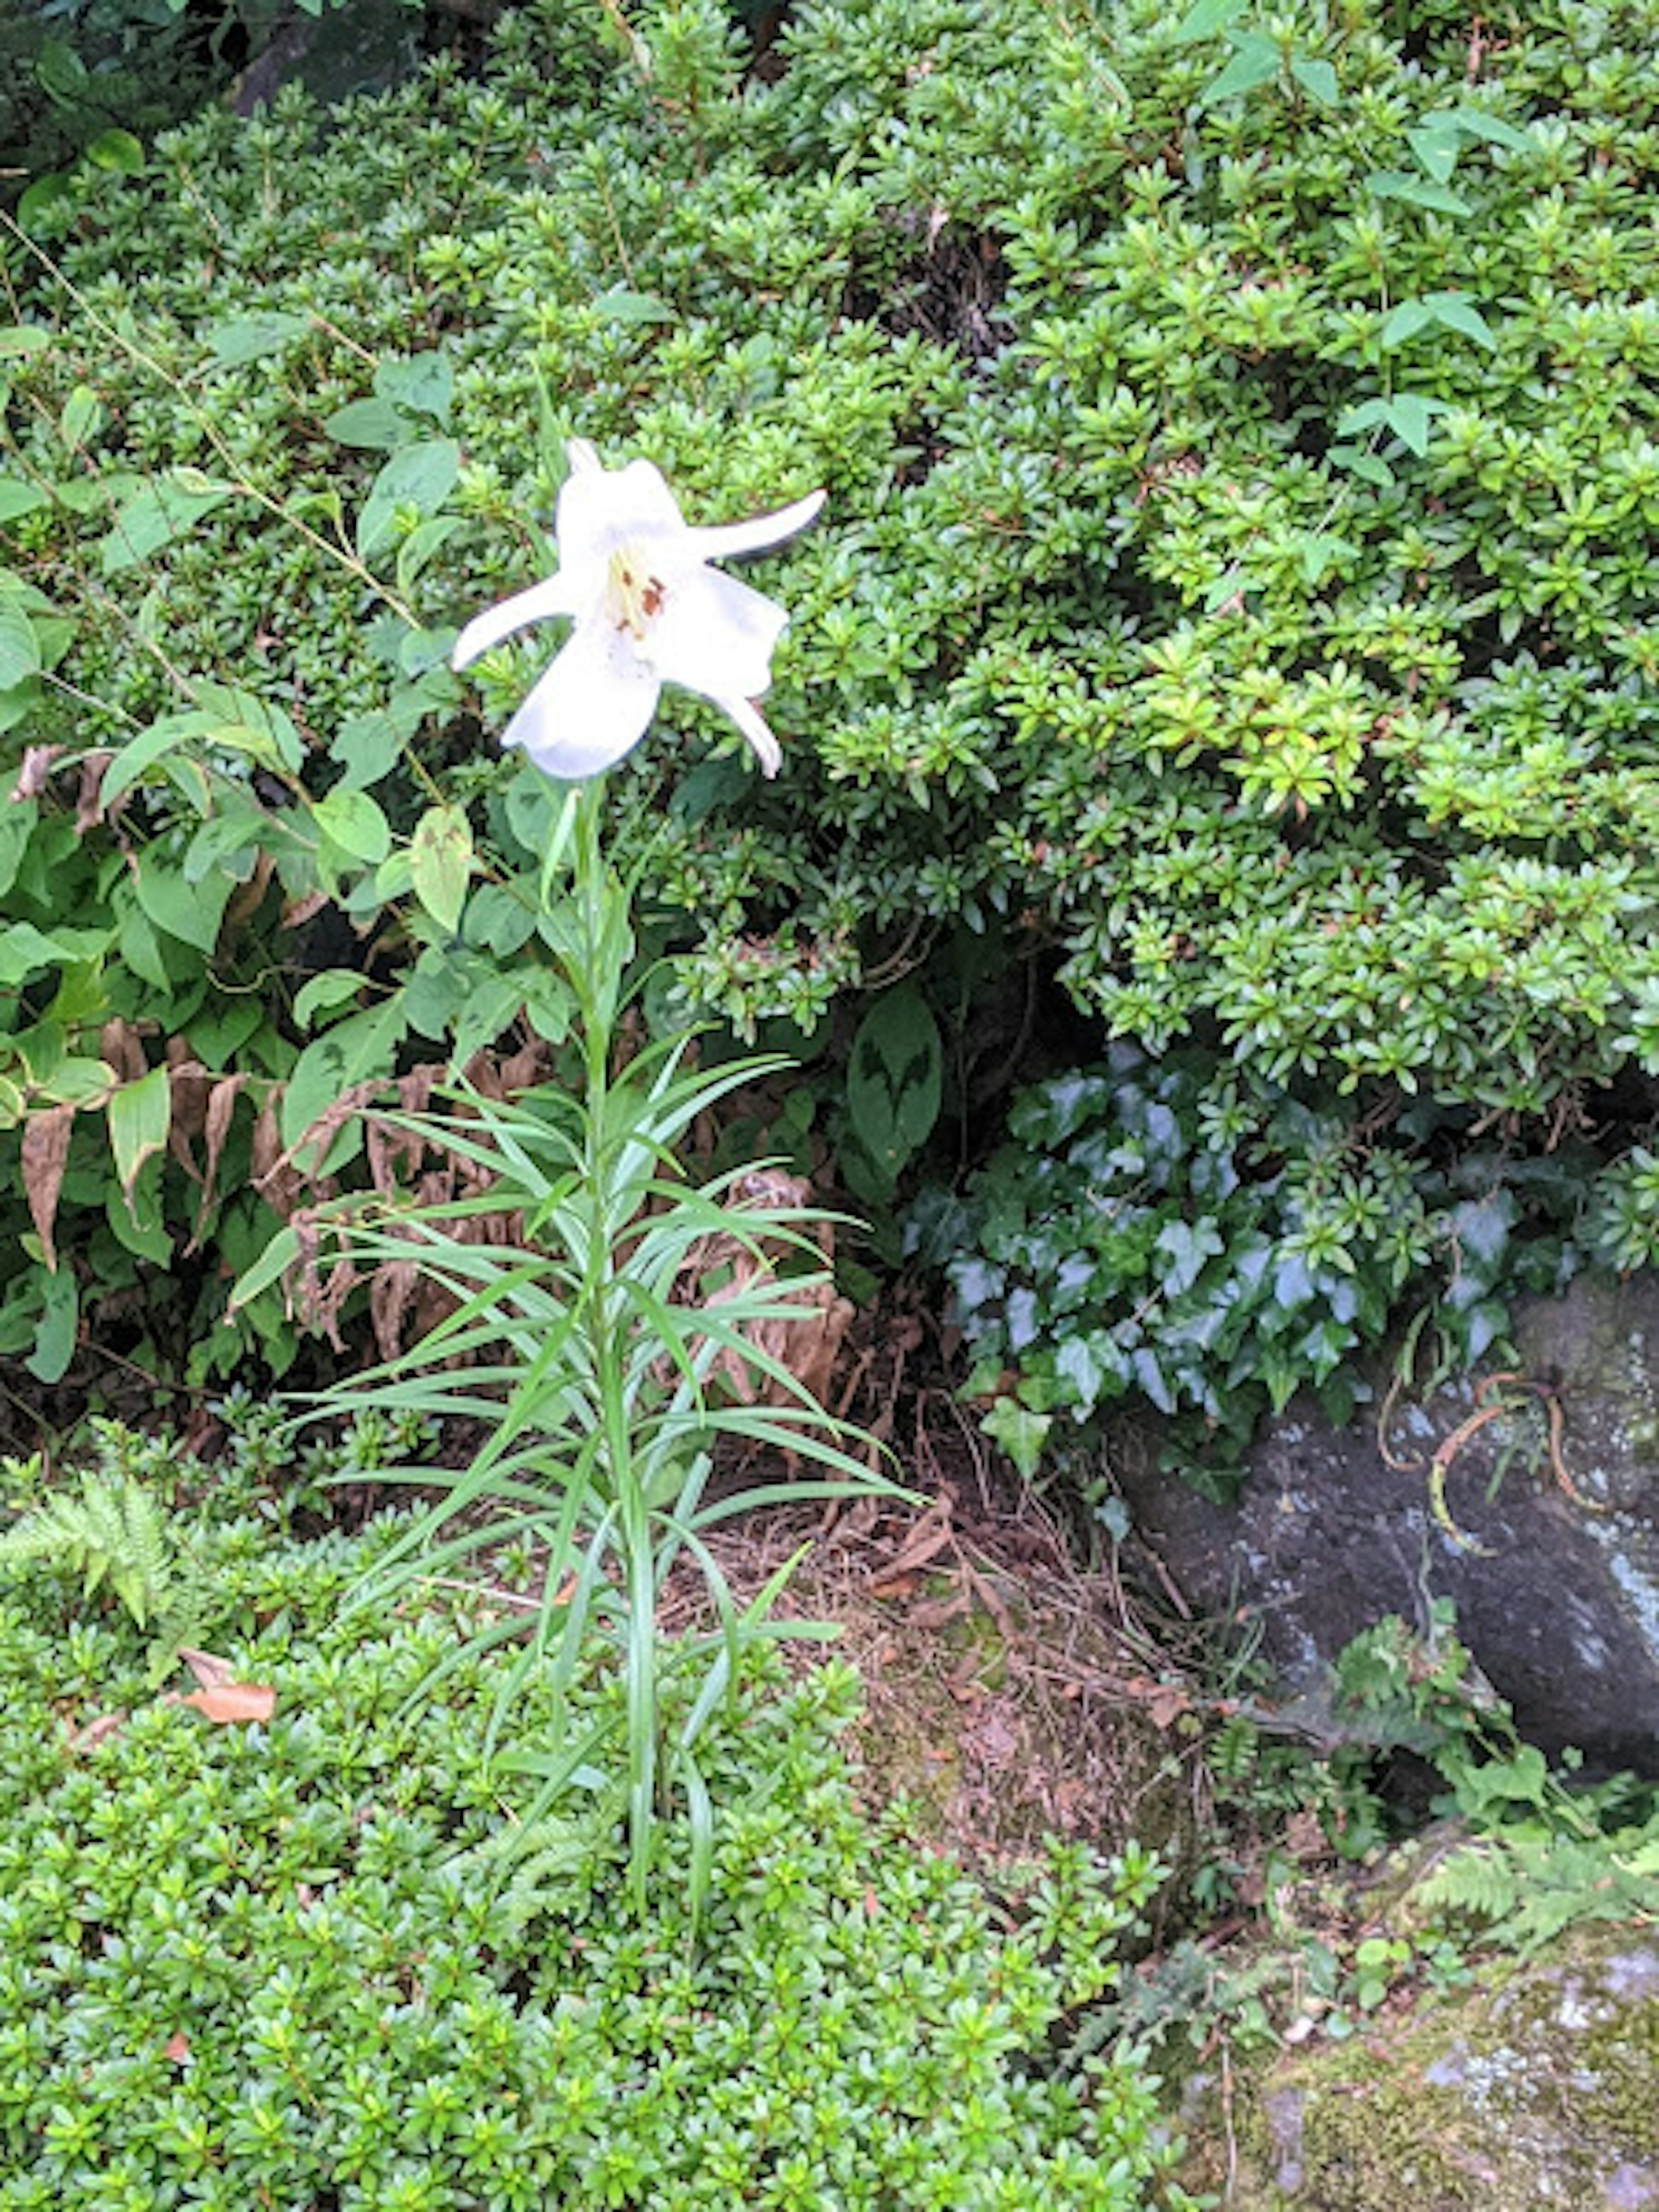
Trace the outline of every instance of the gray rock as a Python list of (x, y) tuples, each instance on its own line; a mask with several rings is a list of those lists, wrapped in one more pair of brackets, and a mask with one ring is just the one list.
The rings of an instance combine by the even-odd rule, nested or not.
[[(1300, 1399), (1262, 1430), (1238, 1505), (1217, 1507), (1176, 1478), (1127, 1465), (1119, 1475), (1137, 1528), (1193, 1602), (1255, 1633), (1289, 1696), (1311, 1700), (1310, 1732), (1317, 1734), (1317, 1702), (1328, 1662), (1356, 1635), (1390, 1612), (1424, 1623), (1432, 1598), (1455, 1601), (1459, 1634), (1528, 1738), (1552, 1753), (1574, 1744), (1595, 1770), (1659, 1771), (1659, 1275), (1622, 1281), (1581, 1277), (1562, 1297), (1527, 1301), (1516, 1310), (1516, 1340), (1527, 1385), (1463, 1382), (1416, 1398), (1379, 1383), (1372, 1415), (1339, 1432)], [(1559, 1412), (1559, 1477), (1549, 1457), (1549, 1391)], [(1474, 1430), (1459, 1430), (1494, 1398), (1509, 1409)], [(1433, 1468), (1437, 1450), (1443, 1467), (1437, 1510)]]

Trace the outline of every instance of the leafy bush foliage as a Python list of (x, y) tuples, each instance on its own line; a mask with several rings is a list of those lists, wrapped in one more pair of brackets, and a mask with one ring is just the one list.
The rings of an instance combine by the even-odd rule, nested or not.
[(1346, 1421), (1362, 1387), (1352, 1356), (1378, 1343), (1404, 1302), (1434, 1300), (1446, 1355), (1471, 1364), (1506, 1330), (1510, 1296), (1560, 1286), (1582, 1256), (1572, 1233), (1583, 1206), (1585, 1158), (1576, 1146), (1555, 1159), (1519, 1163), (1465, 1143), (1448, 1167), (1432, 1143), (1448, 1116), (1424, 1103), (1384, 1127), (1358, 1121), (1350, 1102), (1329, 1094), (1317, 1109), (1272, 1085), (1216, 1075), (1212, 1063), (1187, 1050), (1153, 1061), (1125, 1043), (1099, 1068), (1061, 1074), (1018, 1094), (1010, 1114), (1008, 1141), (973, 1176), (963, 1196), (928, 1192), (911, 1208), (906, 1236), (912, 1250), (944, 1270), (974, 1365), (968, 1390), (995, 1399), (986, 1427), (1030, 1472), (1047, 1446), (1124, 1398), (1148, 1401), (1164, 1416), (1167, 1459), (1212, 1492), (1227, 1490), (1260, 1418), (1305, 1385), (1317, 1390), (1332, 1420)]
[[(983, 1898), (949, 1865), (863, 1823), (835, 1745), (852, 1678), (834, 1667), (789, 1686), (778, 1671), (750, 1675), (722, 1711), (711, 1756), (731, 1817), (721, 1828), (702, 1926), (687, 1921), (684, 1865), (666, 1865), (643, 1917), (626, 1905), (623, 1839), (542, 1861), (535, 1890), (504, 1897), (469, 1850), (500, 1824), (499, 1789), (482, 1752), (489, 1668), (455, 1668), (444, 1704), (410, 1707), (410, 1692), (452, 1646), (453, 1620), (407, 1608), (387, 1622), (341, 1601), (397, 1523), (301, 1546), (247, 1516), (204, 1529), (218, 1607), (213, 1639), (242, 1677), (276, 1691), (269, 1723), (219, 1727), (146, 1691), (137, 1630), (119, 1614), (85, 1618), (73, 1578), (44, 1565), (10, 1570), (0, 1605), (0, 2205), (15, 2208), (333, 2203), (386, 2212), (538, 2212), (538, 2208), (824, 2207), (1126, 2208), (1145, 2204), (1161, 2165), (1150, 2085), (1131, 2061), (1057, 2069), (1043, 2054), (1050, 2027), (1111, 1984), (1113, 1945), (1158, 1879), (1144, 1856), (1109, 1868), (1059, 1852), (1010, 1934), (993, 1932)], [(613, 1680), (583, 1675), (572, 1693), (592, 1711), (620, 1693)]]
[[(909, 974), (942, 1012), (1013, 958), (1052, 951), (1079, 1003), (1154, 1054), (1187, 1041), (1263, 1077), (1570, 1127), (1596, 1085), (1623, 1075), (1626, 1124), (1648, 1115), (1659, 1057), (1652, 535), (1659, 514), (1650, 263), (1659, 137), (1648, 96), (1655, 0), (1520, 10), (1489, 33), (1437, 7), (1257, 9), (1248, 0), (1057, 12), (1038, 0), (801, 5), (763, 83), (715, 0), (614, 10), (593, 0), (545, 0), (503, 21), (483, 82), (444, 63), (337, 127), (294, 98), (252, 124), (214, 113), (164, 142), (122, 191), (84, 180), (41, 218), (41, 261), (11, 240), (0, 442), (0, 718), (23, 769), (0, 821), (5, 1109), (61, 1179), (11, 1212), (43, 1262), (60, 1212), (74, 1259), (11, 1285), (0, 1340), (52, 1372), (75, 1341), (74, 1273), (146, 1281), (192, 1240), (198, 1366), (242, 1349), (204, 1324), (270, 1224), (271, 1166), (351, 1085), (559, 1032), (529, 890), (546, 815), (530, 773), (492, 757), (443, 658), (459, 617), (544, 567), (537, 526), (555, 489), (534, 456), (567, 429), (660, 462), (696, 517), (830, 488), (827, 526), (780, 558), (793, 618), (773, 699), (790, 770), (763, 793), (696, 704), (618, 781), (622, 834), (644, 843), (684, 989), (738, 1022), (817, 1023), (851, 985)], [(1622, 1265), (1652, 1251), (1659, 1207), (1609, 1226)], [(274, 1300), (246, 1321), (279, 1365), (292, 1343)], [(916, 1113), (895, 1111), (865, 1150), (902, 1156)]]

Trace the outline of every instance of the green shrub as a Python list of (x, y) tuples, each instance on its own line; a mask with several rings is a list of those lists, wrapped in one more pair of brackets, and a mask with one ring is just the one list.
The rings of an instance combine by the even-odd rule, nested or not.
[[(1659, 1054), (1653, 532), (1659, 511), (1651, 254), (1659, 137), (1649, 96), (1655, 0), (1516, 9), (1478, 45), (1449, 11), (1200, 0), (1184, 21), (1148, 0), (1095, 15), (1031, 0), (802, 5), (781, 36), (775, 82), (745, 80), (739, 34), (712, 0), (617, 10), (548, 0), (503, 21), (482, 83), (445, 64), (338, 124), (290, 98), (251, 125), (215, 113), (156, 147), (145, 175), (114, 198), (84, 182), (42, 218), (43, 264), (13, 242), (0, 441), (0, 722), (36, 763), (0, 823), (9, 1035), (0, 1103), (70, 1146), (58, 1202), (104, 1291), (149, 1279), (193, 1233), (198, 1366), (238, 1356), (236, 1333), (203, 1329), (270, 1218), (246, 1172), (261, 1110), (291, 1148), (318, 1108), (358, 1082), (556, 1028), (527, 890), (545, 817), (523, 769), (493, 758), (442, 659), (458, 620), (543, 566), (538, 424), (658, 459), (696, 518), (830, 488), (825, 526), (778, 561), (793, 617), (773, 701), (790, 773), (762, 792), (696, 704), (618, 780), (623, 835), (653, 844), (659, 944), (680, 952), (684, 989), (738, 1022), (817, 1022), (848, 988), (907, 970), (943, 1014), (1010, 960), (1051, 952), (1078, 1003), (1154, 1054), (1185, 1042), (1269, 1079), (1461, 1103), (1535, 1146), (1623, 1078), (1613, 1150), (1650, 1115)], [(75, 1340), (70, 1271), (14, 1280), (0, 1340), (50, 1371)], [(135, 1093), (169, 1054), (222, 1091), (222, 1167), (210, 1193), (179, 1075)], [(441, 833), (469, 875), (459, 929), (420, 878)], [(247, 1322), (278, 1364), (292, 1345), (274, 1300)], [(97, 1060), (111, 1020), (137, 1036), (143, 1061)], [(93, 744), (117, 750), (102, 789), (78, 763)]]
[[(440, 1706), (410, 1696), (454, 1638), (441, 1610), (380, 1620), (340, 1601), (398, 1524), (299, 1546), (246, 1517), (195, 1530), (215, 1590), (212, 1643), (241, 1679), (276, 1691), (269, 1723), (221, 1726), (148, 1690), (139, 1632), (118, 1607), (87, 1615), (75, 1577), (38, 1565), (9, 1568), (0, 1609), (0, 2205), (14, 2209), (338, 2205), (343, 2212), (544, 2212), (544, 2208), (921, 2208), (1139, 2207), (1162, 2167), (1151, 2085), (1130, 2059), (1067, 2070), (1044, 2055), (1048, 2031), (1113, 1983), (1112, 1947), (1158, 1879), (1144, 1856), (1102, 1868), (1073, 1849), (1058, 1852), (1007, 1934), (993, 1930), (986, 1900), (952, 1866), (859, 1814), (834, 1738), (850, 1706), (848, 1671), (750, 1674), (726, 1705), (709, 1742), (722, 1805), (709, 1903), (695, 1930), (685, 1911), (684, 1824), (642, 1917), (629, 1908), (619, 1833), (541, 1853), (534, 1885), (501, 1890), (475, 1852), (509, 1811), (482, 1753), (489, 1669), (463, 1664)], [(597, 1674), (573, 1691), (590, 1713), (621, 1692)]]

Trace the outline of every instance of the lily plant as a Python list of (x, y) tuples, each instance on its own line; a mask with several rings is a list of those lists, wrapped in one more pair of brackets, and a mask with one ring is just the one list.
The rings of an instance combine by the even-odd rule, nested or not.
[[(822, 492), (749, 523), (694, 529), (649, 461), (605, 471), (591, 446), (576, 440), (556, 510), (556, 572), (468, 623), (453, 654), (465, 665), (528, 624), (560, 615), (573, 630), (508, 725), (502, 741), (568, 785), (542, 872), (544, 933), (575, 1006), (579, 1079), (492, 1102), (457, 1076), (437, 1111), (386, 1117), (405, 1135), (471, 1164), (475, 1194), (443, 1204), (394, 1203), (359, 1194), (316, 1210), (300, 1240), (287, 1230), (237, 1290), (243, 1299), (287, 1267), (414, 1269), (447, 1295), (446, 1316), (402, 1354), (316, 1395), (303, 1419), (381, 1412), (483, 1437), (466, 1467), (410, 1466), (394, 1476), (439, 1494), (417, 1512), (375, 1573), (374, 1594), (492, 1564), (507, 1547), (537, 1558), (540, 1595), (531, 1608), (485, 1609), (469, 1644), (508, 1646), (487, 1741), (493, 1759), (536, 1785), (502, 1845), (508, 1858), (593, 1847), (623, 1818), (634, 1895), (643, 1908), (657, 1824), (672, 1806), (690, 1818), (694, 1900), (709, 1875), (715, 1811), (696, 1755), (702, 1731), (754, 1640), (819, 1630), (769, 1618), (789, 1569), (739, 1607), (707, 1540), (716, 1523), (757, 1505), (895, 1487), (878, 1473), (877, 1447), (827, 1413), (772, 1346), (829, 1291), (823, 1213), (804, 1205), (745, 1206), (758, 1161), (696, 1181), (682, 1159), (688, 1131), (738, 1088), (788, 1064), (775, 1057), (698, 1066), (691, 1033), (657, 1037), (630, 1054), (621, 1024), (643, 986), (631, 917), (634, 890), (604, 859), (597, 775), (641, 740), (665, 683), (700, 691), (729, 714), (772, 775), (781, 751), (754, 702), (766, 690), (785, 609), (708, 564), (781, 542), (818, 514)], [(598, 1632), (619, 1655), (623, 1691), (614, 1721), (573, 1729), (567, 1693)], [(671, 1569), (687, 1556), (702, 1570), (714, 1626), (672, 1644), (658, 1635), (657, 1612)], [(710, 1500), (706, 1489), (721, 1439), (794, 1474)], [(552, 1734), (522, 1741), (512, 1715), (532, 1677), (555, 1693)], [(570, 1792), (594, 1792), (586, 1819), (569, 1818)]]

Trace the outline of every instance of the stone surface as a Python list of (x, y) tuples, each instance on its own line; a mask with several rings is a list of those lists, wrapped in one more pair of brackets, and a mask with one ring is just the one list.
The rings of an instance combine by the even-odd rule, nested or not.
[(1422, 2001), (1408, 2012), (1370, 2022), (1348, 2042), (1277, 2055), (1231, 2073), (1224, 2101), (1214, 2075), (1190, 2076), (1186, 2098), (1188, 2185), (1217, 2190), (1231, 2170), (1231, 2212), (1659, 2212), (1659, 1948), (1650, 1932), (1601, 1929), (1567, 1936), (1540, 1957), (1489, 1968), (1471, 1988)]
[(1556, 1391), (1565, 1487), (1548, 1462), (1547, 1398), (1512, 1383), (1497, 1390), (1514, 1408), (1466, 1436), (1446, 1464), (1439, 1515), (1431, 1474), (1434, 1456), (1485, 1402), (1475, 1395), (1480, 1378), (1415, 1399), (1401, 1391), (1387, 1407), (1386, 1452), (1377, 1433), (1387, 1376), (1367, 1417), (1337, 1432), (1300, 1399), (1261, 1432), (1239, 1504), (1217, 1507), (1176, 1478), (1126, 1467), (1120, 1480), (1137, 1528), (1194, 1605), (1256, 1634), (1288, 1697), (1310, 1699), (1313, 1731), (1326, 1664), (1360, 1631), (1390, 1612), (1425, 1625), (1430, 1601), (1447, 1595), (1457, 1605), (1458, 1633), (1493, 1686), (1513, 1707), (1521, 1733), (1551, 1752), (1575, 1744), (1595, 1768), (1659, 1771), (1659, 1276), (1622, 1282), (1581, 1277), (1561, 1298), (1524, 1302), (1516, 1315), (1522, 1376)]

